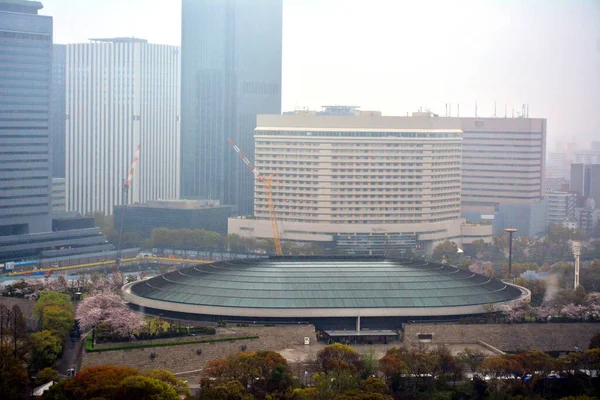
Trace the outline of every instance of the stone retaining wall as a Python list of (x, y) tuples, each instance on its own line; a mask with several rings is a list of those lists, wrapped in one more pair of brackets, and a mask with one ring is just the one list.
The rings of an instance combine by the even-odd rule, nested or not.
[(418, 334), (433, 334), (432, 343), (442, 344), (475, 343), (480, 340), (505, 352), (515, 352), (536, 349), (544, 351), (574, 351), (577, 346), (581, 351), (588, 348), (591, 337), (600, 332), (600, 324), (594, 323), (546, 323), (540, 324), (533, 323), (529, 324), (474, 324), (470, 325), (452, 324), (405, 324), (404, 344), (409, 345), (415, 345), (419, 343)]
[[(310, 337), (312, 344), (316, 339), (314, 325), (292, 325), (288, 326), (264, 327), (239, 327), (223, 329), (223, 335), (210, 336), (216, 338), (230, 336), (259, 336), (259, 339), (239, 340), (231, 342), (220, 342), (126, 350), (84, 353), (81, 368), (96, 366), (107, 365), (126, 366), (136, 368), (140, 370), (163, 369), (176, 373), (199, 370), (210, 360), (225, 357), (240, 352), (242, 344), (246, 346), (248, 351), (267, 350), (278, 351), (304, 345), (304, 337)], [(153, 353), (157, 356), (153, 360), (149, 355)], [(197, 355), (196, 350), (201, 350), (201, 354)], [(191, 380), (190, 383), (198, 383)]]

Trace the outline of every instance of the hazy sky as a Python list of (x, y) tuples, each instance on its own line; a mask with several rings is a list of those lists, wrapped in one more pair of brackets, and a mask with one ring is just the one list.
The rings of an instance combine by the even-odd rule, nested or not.
[[(479, 116), (492, 116), (497, 101), (496, 116), (504, 116), (504, 104), (508, 105), (508, 116), (520, 111), (523, 103), (529, 104), (530, 117), (547, 117), (549, 139), (600, 140), (600, 0), (438, 0), (284, 0), (283, 73), (283, 110), (299, 107), (317, 108), (324, 104), (351, 104), (382, 111), (387, 115), (403, 115), (420, 107), (429, 108), (441, 115), (445, 115), (445, 103), (452, 103), (452, 114), (456, 115), (456, 104), (460, 103), (460, 116), (474, 116), (477, 101)], [(181, 1), (175, 0), (41, 0), (45, 6), (41, 13), (54, 16), (55, 43), (79, 43), (93, 37), (132, 36), (145, 38), (155, 43), (180, 45)]]

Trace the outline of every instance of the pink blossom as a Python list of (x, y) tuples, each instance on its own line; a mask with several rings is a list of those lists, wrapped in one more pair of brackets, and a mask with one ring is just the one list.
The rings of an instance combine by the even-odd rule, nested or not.
[(511, 323), (524, 321), (527, 315), (531, 312), (531, 308), (528, 302), (522, 302), (516, 305), (515, 305), (505, 312), (506, 320)]
[(561, 314), (569, 318), (576, 319), (583, 319), (586, 313), (586, 307), (580, 305), (576, 305), (572, 303), (570, 303), (561, 308), (560, 313), (561, 311)]
[(128, 336), (135, 330), (139, 329), (144, 325), (142, 314), (130, 310), (125, 303), (119, 296), (112, 294), (98, 294), (94, 296), (86, 297), (79, 305), (76, 312), (76, 317), (82, 331), (87, 331), (95, 327), (102, 322), (107, 324), (114, 333), (121, 336)]

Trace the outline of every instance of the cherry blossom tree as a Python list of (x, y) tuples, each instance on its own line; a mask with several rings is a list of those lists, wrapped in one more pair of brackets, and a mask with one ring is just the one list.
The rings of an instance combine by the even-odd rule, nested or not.
[(112, 294), (99, 294), (85, 298), (79, 305), (76, 312), (76, 318), (82, 331), (87, 331), (98, 326), (102, 323), (106, 325), (113, 334), (123, 337), (131, 336), (134, 331), (141, 329), (144, 325), (142, 314), (136, 312), (128, 308), (125, 302), (119, 296)]
[(532, 310), (528, 302), (523, 301), (511, 307), (504, 312), (507, 322), (512, 323), (523, 322), (529, 314), (531, 316)]
[(585, 302), (586, 309), (592, 319), (596, 320), (600, 320), (600, 293), (595, 292), (587, 295)]
[(579, 320), (583, 319), (586, 313), (586, 307), (581, 305), (577, 305), (573, 303), (569, 303), (561, 308), (560, 313), (566, 317)]

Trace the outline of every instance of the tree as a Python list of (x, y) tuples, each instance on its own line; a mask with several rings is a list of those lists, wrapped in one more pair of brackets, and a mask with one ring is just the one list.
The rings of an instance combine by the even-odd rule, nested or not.
[(181, 400), (175, 389), (165, 382), (145, 376), (133, 375), (125, 378), (116, 389), (116, 392), (113, 398), (115, 400), (129, 400), (133, 399), (140, 400)]
[(52, 386), (49, 391), (45, 394), (44, 398), (51, 400), (73, 400), (99, 398), (110, 399), (114, 398), (117, 390), (121, 384), (127, 377), (139, 375), (138, 371), (134, 369), (125, 367), (105, 366), (95, 367), (87, 368), (79, 372), (74, 378), (62, 381), (58, 384)]
[(243, 385), (238, 380), (229, 380), (217, 384), (211, 387), (204, 387), (202, 393), (202, 400), (251, 400), (255, 398), (251, 395), (247, 394)]
[(458, 246), (453, 242), (447, 240), (441, 243), (440, 243), (434, 248), (433, 253), (433, 259), (437, 261), (446, 261), (451, 264), (455, 264), (458, 259)]
[(173, 387), (178, 394), (181, 394), (186, 396), (190, 396), (188, 385), (185, 381), (176, 378), (174, 374), (168, 371), (159, 369), (154, 369), (144, 374), (144, 375), (150, 378), (158, 380), (166, 383)]
[(59, 308), (58, 306), (51, 305), (44, 308), (44, 309), (41, 321), (42, 328), (51, 332), (63, 341), (74, 326), (74, 317), (73, 312), (63, 308)]
[(82, 331), (88, 331), (99, 326), (104, 323), (112, 333), (118, 336), (125, 337), (131, 335), (134, 331), (143, 327), (143, 320), (142, 315), (128, 308), (124, 302), (119, 296), (112, 294), (98, 294), (94, 296), (87, 297), (79, 304), (76, 314), (76, 318)]
[(45, 368), (38, 372), (36, 376), (36, 384), (38, 385), (42, 385), (51, 381), (58, 382), (59, 380), (59, 374), (57, 370), (50, 368)]
[(595, 259), (589, 267), (581, 269), (581, 283), (588, 292), (596, 292), (600, 291), (600, 259)]
[(529, 303), (525, 301), (519, 303), (511, 306), (508, 310), (504, 311), (507, 322), (512, 323), (516, 323), (525, 321), (527, 317), (531, 317), (534, 315)]
[(465, 348), (463, 351), (457, 354), (457, 360), (461, 363), (468, 367), (471, 372), (475, 373), (485, 358), (487, 354), (480, 350), (476, 349)]
[(41, 318), (43, 314), (44, 308), (52, 306), (72, 312), (74, 311), (73, 305), (70, 296), (56, 292), (42, 292), (34, 307), (34, 312), (37, 318)]
[(360, 372), (362, 369), (361, 355), (350, 346), (337, 343), (335, 344), (329, 345), (317, 353), (315, 365), (317, 371), (323, 372), (327, 373), (331, 371), (348, 369), (352, 371), (356, 371)]
[[(23, 394), (27, 392), (28, 382), (29, 379), (25, 365), (22, 361), (12, 357), (8, 357), (4, 359), (3, 364), (0, 369), (0, 399), (5, 400), (15, 400), (23, 398)], [(0, 351), (4, 351), (1, 348)]]
[(287, 361), (279, 353), (268, 351), (259, 351), (257, 352), (244, 352), (231, 356), (226, 359), (220, 359), (209, 361), (202, 372), (200, 381), (204, 388), (216, 386), (221, 386), (226, 382), (232, 380), (238, 381), (244, 388), (248, 388), (248, 393), (260, 398), (264, 398), (268, 392), (282, 392), (288, 387), (291, 381), (291, 377), (288, 372)]
[(525, 287), (531, 291), (531, 305), (537, 307), (541, 306), (543, 302), (547, 287), (546, 282), (540, 279), (536, 280), (528, 280), (522, 277), (518, 277), (515, 281), (515, 284)]
[(31, 363), (37, 370), (53, 366), (57, 360), (62, 350), (62, 341), (60, 337), (53, 335), (49, 330), (42, 330), (44, 331), (37, 332), (30, 335), (31, 351)]

